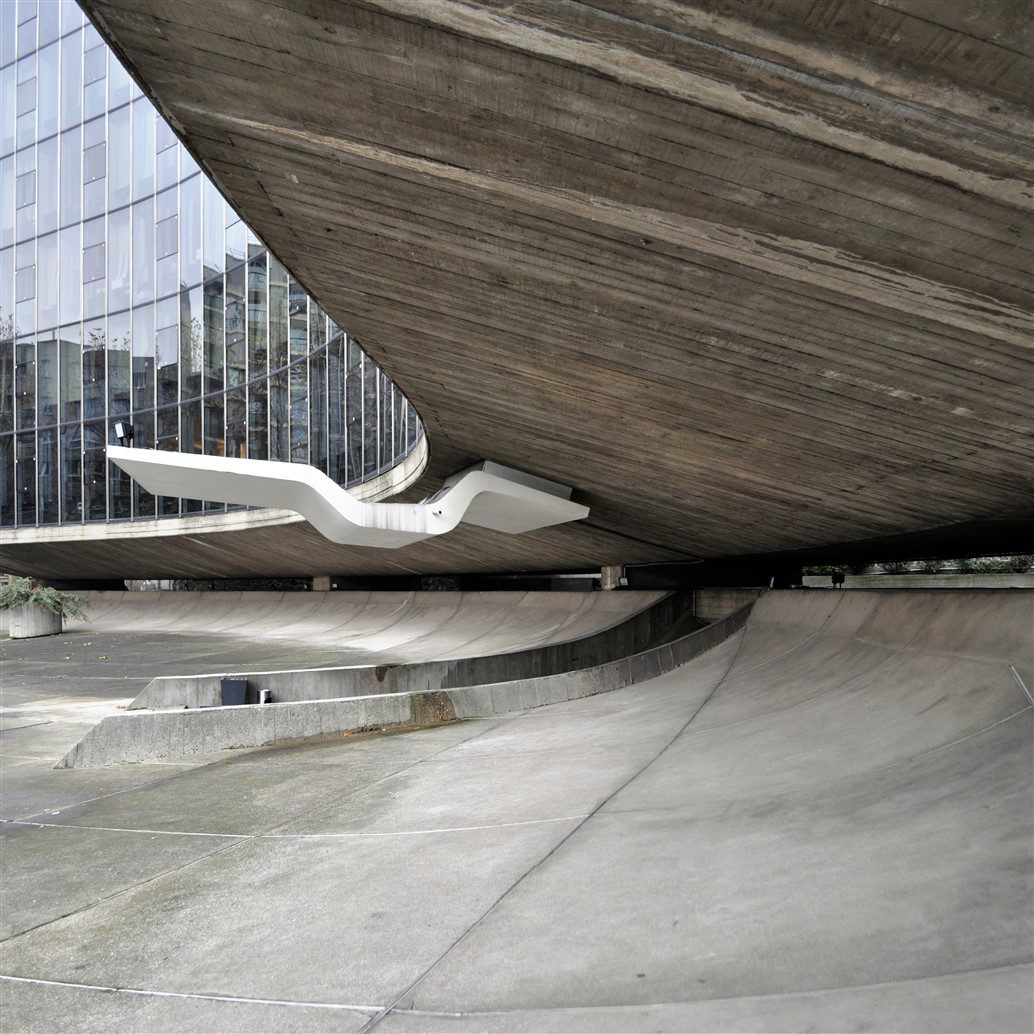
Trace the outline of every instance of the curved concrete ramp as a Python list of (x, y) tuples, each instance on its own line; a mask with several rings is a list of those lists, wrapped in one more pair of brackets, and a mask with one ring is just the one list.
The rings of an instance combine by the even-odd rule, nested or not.
[(132, 631), (211, 634), (308, 643), (325, 647), (342, 646), (352, 657), (369, 655), (373, 664), (398, 663), (500, 654), (579, 639), (613, 627), (642, 611), (665, 595), (661, 592), (514, 592), (92, 592), (89, 622), (67, 622), (66, 629), (71, 632)]
[[(5, 856), (33, 888), (5, 920), (15, 929), (5, 944), (6, 998), (13, 1029), (45, 1029), (87, 1028), (408, 1031), (1031, 1031), (1034, 1020), (1032, 949), (1032, 593), (836, 593), (832, 591), (769, 592), (758, 601), (745, 629), (682, 668), (612, 693), (422, 732), (253, 753), (70, 808), (16, 825)], [(94, 900), (69, 876), (80, 863), (86, 848), (106, 881)], [(54, 853), (48, 868), (38, 864), (41, 841)], [(111, 876), (104, 851), (124, 864)]]

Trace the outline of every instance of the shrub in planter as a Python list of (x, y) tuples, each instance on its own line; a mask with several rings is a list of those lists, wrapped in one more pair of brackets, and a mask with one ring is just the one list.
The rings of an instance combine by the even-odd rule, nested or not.
[(58, 633), (62, 631), (62, 621), (65, 617), (87, 619), (85, 609), (90, 603), (83, 595), (65, 593), (52, 587), (41, 585), (30, 578), (14, 578), (0, 588), (0, 610), (11, 610), (11, 626), (10, 633), (12, 638), (25, 638)]

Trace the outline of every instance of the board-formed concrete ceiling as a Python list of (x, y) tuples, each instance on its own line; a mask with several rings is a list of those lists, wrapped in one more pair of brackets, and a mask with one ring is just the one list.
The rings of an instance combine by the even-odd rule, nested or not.
[[(926, 533), (994, 524), (1000, 536), (986, 551), (1023, 550), (1034, 504), (1031, 299), (1032, 9), (1024, 0), (730, 0), (684, 4), (666, 0), (348, 0), (83, 0), (83, 6), (225, 193), (284, 263), (405, 390), (425, 421), (432, 450), (425, 486), (483, 457), (575, 487), (589, 521), (552, 532), (550, 563), (596, 555), (601, 562), (763, 554)], [(536, 567), (536, 544), (518, 538), (485, 547), (497, 569)]]

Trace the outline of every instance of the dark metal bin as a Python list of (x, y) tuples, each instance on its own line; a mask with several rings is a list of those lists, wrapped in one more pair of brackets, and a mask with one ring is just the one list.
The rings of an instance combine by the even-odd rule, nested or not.
[(224, 677), (220, 679), (221, 689), (221, 702), (223, 706), (245, 705), (249, 681), (245, 678), (231, 677)]

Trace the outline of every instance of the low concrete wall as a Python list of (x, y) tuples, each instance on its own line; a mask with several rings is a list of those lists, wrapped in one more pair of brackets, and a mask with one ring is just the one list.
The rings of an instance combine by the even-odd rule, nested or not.
[(54, 767), (91, 767), (312, 739), (393, 726), (426, 726), (454, 720), (502, 714), (610, 691), (653, 678), (687, 662), (719, 644), (744, 626), (750, 611), (749, 604), (722, 620), (681, 638), (624, 658), (574, 672), (432, 692), (384, 693), (349, 698), (211, 708), (129, 712), (106, 717)]
[(475, 685), (516, 681), (583, 669), (635, 654), (668, 640), (673, 629), (694, 630), (697, 624), (691, 613), (694, 597), (689, 593), (673, 593), (618, 625), (582, 639), (512, 653), (401, 665), (355, 666), (263, 672), (214, 673), (192, 676), (163, 676), (153, 679), (134, 700), (129, 708), (215, 707), (221, 703), (220, 678), (230, 676), (248, 679), (249, 691), (269, 690), (274, 702), (333, 699), (388, 693), (420, 693)]
[(713, 587), (694, 589), (694, 614), (702, 620), (710, 622), (717, 621), (755, 600), (763, 590), (763, 587)]

